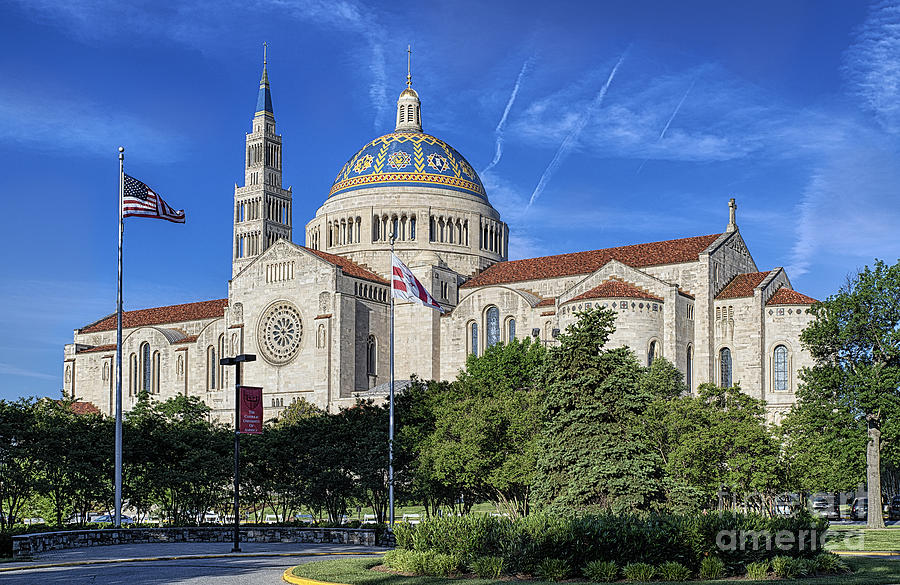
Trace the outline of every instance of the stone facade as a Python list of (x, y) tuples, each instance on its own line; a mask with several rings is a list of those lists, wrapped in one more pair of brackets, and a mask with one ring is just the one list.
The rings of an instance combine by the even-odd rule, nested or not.
[[(396, 130), (367, 143), (342, 167), (324, 203), (306, 225), (304, 247), (291, 242), (291, 189), (282, 189), (281, 136), (276, 134), (267, 72), (264, 68), (257, 108), (245, 145), (244, 186), (235, 186), (233, 268), (227, 299), (128, 312), (124, 318), (123, 393), (126, 410), (144, 389), (160, 400), (180, 394), (202, 397), (218, 420), (233, 421), (234, 372), (217, 364), (221, 357), (251, 352), (260, 358), (243, 366), (243, 383), (264, 387), (266, 419), (301, 397), (327, 410), (349, 405), (358, 397), (384, 398), (389, 377), (391, 251), (395, 252), (446, 311), (443, 315), (420, 305), (397, 301), (394, 313), (395, 378), (454, 379), (469, 353), (481, 354), (490, 344), (531, 337), (549, 345), (586, 308), (601, 306), (616, 311), (616, 328), (609, 345), (630, 347), (644, 364), (658, 356), (671, 360), (683, 373), (692, 389), (705, 382), (739, 382), (743, 390), (767, 401), (774, 417), (794, 402), (798, 370), (812, 362), (798, 342), (812, 299), (794, 291), (782, 267), (760, 273), (737, 226), (735, 201), (729, 203), (729, 222), (722, 233), (508, 262), (509, 229), (490, 203), (479, 178), (463, 156), (441, 140), (422, 132), (421, 102), (410, 81), (398, 100)], [(75, 331), (74, 342), (65, 347), (64, 391), (111, 414), (114, 391), (115, 317), (111, 315)]]

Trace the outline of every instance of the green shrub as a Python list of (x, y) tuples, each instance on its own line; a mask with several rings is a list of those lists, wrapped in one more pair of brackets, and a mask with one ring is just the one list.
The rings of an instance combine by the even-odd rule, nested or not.
[(798, 576), (803, 577), (815, 575), (817, 571), (817, 566), (814, 559), (794, 558), (792, 560), (794, 567), (795, 574)]
[(497, 579), (501, 575), (503, 568), (503, 558), (496, 556), (483, 556), (475, 559), (471, 566), (473, 572), (481, 578)]
[(617, 565), (614, 561), (600, 561), (598, 560), (589, 562), (582, 571), (583, 575), (591, 582), (612, 582), (617, 580), (619, 575), (619, 569)]
[(629, 563), (623, 568), (623, 572), (627, 580), (642, 582), (649, 582), (655, 574), (655, 570), (653, 566), (647, 563), (638, 562), (636, 563)]
[(787, 579), (788, 578), (793, 578), (796, 574), (796, 567), (792, 558), (784, 555), (780, 555), (772, 558), (772, 571), (779, 577)]
[(759, 561), (746, 564), (747, 578), (753, 580), (763, 580), (767, 578), (770, 566), (770, 561)]
[(709, 556), (702, 559), (699, 574), (701, 580), (708, 580), (719, 579), (724, 575), (725, 565), (723, 561), (717, 557)]
[(816, 565), (817, 572), (835, 574), (847, 573), (851, 572), (849, 567), (837, 554), (830, 552), (823, 552), (816, 556), (814, 560)]
[(536, 573), (542, 580), (549, 581), (560, 581), (566, 578), (570, 572), (570, 568), (567, 562), (561, 559), (551, 558), (547, 558), (538, 563)]
[(402, 572), (413, 572), (412, 563), (412, 557), (417, 553), (404, 549), (396, 548), (385, 553), (383, 560), (384, 565), (392, 569)]
[(691, 570), (687, 567), (680, 563), (675, 561), (668, 561), (658, 566), (656, 573), (663, 581), (688, 581), (692, 575)]

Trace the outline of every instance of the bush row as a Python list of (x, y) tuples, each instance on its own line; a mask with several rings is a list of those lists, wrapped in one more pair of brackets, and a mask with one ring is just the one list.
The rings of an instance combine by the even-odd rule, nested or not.
[[(460, 557), (431, 550), (425, 551), (394, 549), (385, 554), (384, 565), (401, 572), (427, 576), (448, 577), (467, 571), (485, 579), (496, 579), (506, 572), (501, 557), (477, 557), (469, 567), (463, 564)], [(643, 562), (628, 563), (620, 567), (615, 561), (591, 561), (581, 569), (580, 576), (594, 583), (614, 582), (624, 577), (627, 581), (644, 582), (659, 580), (670, 582), (688, 581), (696, 575), (690, 569), (677, 561), (668, 561), (656, 566)], [(772, 575), (786, 579), (818, 575), (836, 575), (850, 572), (848, 566), (835, 553), (823, 552), (812, 558), (799, 558), (780, 555), (770, 560), (751, 562), (746, 567), (746, 578), (753, 580), (766, 580)], [(538, 563), (534, 574), (543, 581), (561, 581), (578, 575), (563, 559), (547, 558)], [(697, 577), (702, 580), (715, 580), (724, 577), (725, 565), (719, 558), (710, 556), (701, 561)]]
[(793, 558), (813, 558), (821, 551), (828, 521), (807, 515), (772, 518), (755, 514), (722, 512), (696, 515), (656, 514), (605, 514), (564, 517), (538, 514), (515, 520), (485, 516), (442, 517), (430, 519), (416, 526), (401, 524), (394, 526), (398, 548), (422, 552), (429, 551), (448, 555), (458, 560), (461, 566), (472, 567), (478, 558), (492, 557), (501, 558), (504, 572), (538, 574), (541, 563), (548, 559), (556, 559), (570, 567), (581, 568), (595, 561), (611, 561), (624, 565), (637, 562), (659, 567), (667, 562), (678, 562), (694, 573), (700, 572), (702, 559), (713, 557), (721, 560), (726, 574), (741, 574), (748, 563), (769, 561), (778, 556)]

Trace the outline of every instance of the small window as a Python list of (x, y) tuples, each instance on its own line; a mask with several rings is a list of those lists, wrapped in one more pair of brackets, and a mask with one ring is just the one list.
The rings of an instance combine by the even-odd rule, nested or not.
[(486, 312), (487, 322), (486, 326), (487, 332), (486, 342), (488, 347), (492, 346), (500, 342), (501, 333), (500, 328), (499, 309), (495, 306), (490, 306)]
[(143, 343), (141, 346), (141, 391), (150, 393), (152, 390), (151, 382), (152, 380), (150, 348), (148, 343)]
[(513, 341), (516, 337), (516, 321), (513, 317), (507, 320), (507, 341), (509, 342)]
[(774, 391), (788, 391), (788, 351), (786, 345), (777, 345), (774, 350), (773, 360), (774, 364)]
[(367, 375), (376, 375), (377, 361), (377, 343), (374, 335), (369, 335), (367, 342)]
[(686, 384), (689, 390), (689, 391), (693, 391), (692, 380), (693, 353), (693, 349), (691, 345), (688, 345), (687, 349), (686, 368)]
[(732, 356), (729, 348), (722, 348), (720, 351), (720, 386), (723, 388), (728, 388), (732, 386), (732, 379), (733, 371)]
[(647, 364), (648, 366), (652, 365), (653, 361), (658, 357), (658, 342), (654, 340), (650, 342), (648, 350), (648, 355)]
[(469, 346), (470, 348), (470, 354), (478, 356), (478, 327), (477, 323), (472, 322), (470, 326), (469, 332), (470, 342)]

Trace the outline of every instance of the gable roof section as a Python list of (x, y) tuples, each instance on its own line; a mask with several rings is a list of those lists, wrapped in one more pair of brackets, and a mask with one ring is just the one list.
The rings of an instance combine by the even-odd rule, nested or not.
[(663, 302), (663, 299), (654, 295), (631, 284), (614, 278), (610, 278), (599, 285), (569, 300), (568, 302), (590, 299), (605, 298), (627, 298), (646, 299)]
[(818, 302), (816, 299), (785, 287), (781, 287), (774, 293), (766, 303), (766, 305), (811, 305)]
[(727, 299), (753, 296), (754, 289), (769, 275), (771, 271), (766, 272), (748, 273), (737, 274), (715, 298), (718, 299)]
[(612, 259), (635, 268), (696, 261), (701, 253), (719, 238), (720, 234), (700, 236), (597, 250), (502, 262), (493, 265), (461, 286), (467, 288), (494, 284), (587, 274), (594, 272)]
[(322, 259), (340, 268), (346, 275), (371, 281), (381, 284), (390, 284), (386, 280), (349, 259), (340, 256), (301, 246), (301, 247)]
[[(218, 299), (184, 304), (129, 311), (123, 312), (123, 328), (132, 328), (150, 325), (157, 325), (223, 317), (229, 299)], [(90, 333), (111, 330), (116, 328), (116, 314), (113, 313), (101, 319), (78, 330), (78, 333)]]

